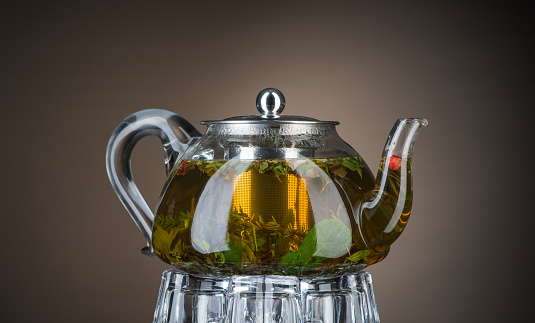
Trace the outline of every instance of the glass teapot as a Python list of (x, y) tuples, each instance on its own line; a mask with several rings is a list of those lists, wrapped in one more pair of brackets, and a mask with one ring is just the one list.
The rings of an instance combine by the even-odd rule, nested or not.
[[(388, 254), (390, 246), (400, 235), (407, 224), (412, 204), (412, 159), (414, 142), (421, 127), (427, 125), (427, 120), (415, 118), (397, 120), (387, 140), (376, 179), (359, 154), (337, 134), (335, 121), (321, 121), (308, 117), (281, 115), (286, 103), (283, 94), (276, 89), (270, 88), (259, 92), (256, 102), (259, 115), (240, 116), (217, 121), (202, 121), (208, 127), (204, 136), (184, 119), (168, 111), (155, 109), (140, 111), (126, 118), (113, 133), (107, 149), (107, 171), (114, 189), (148, 242), (142, 253), (153, 255), (187, 273), (206, 275), (237, 275), (264, 274), (305, 276), (312, 275), (330, 275), (356, 271), (382, 260)], [(134, 147), (141, 138), (148, 135), (160, 137), (164, 147), (167, 178), (155, 214), (151, 212), (134, 183), (130, 167), (130, 159)]]

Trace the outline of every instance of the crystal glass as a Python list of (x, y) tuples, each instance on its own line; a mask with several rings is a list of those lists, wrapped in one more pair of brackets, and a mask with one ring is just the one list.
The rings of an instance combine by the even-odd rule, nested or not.
[(239, 323), (247, 322), (280, 323), (373, 323), (379, 322), (370, 273), (363, 271), (330, 278), (326, 277), (311, 279), (293, 276), (261, 275), (248, 276), (244, 275), (212, 277), (199, 277), (172, 270), (164, 271), (153, 323), (184, 323), (188, 322)]

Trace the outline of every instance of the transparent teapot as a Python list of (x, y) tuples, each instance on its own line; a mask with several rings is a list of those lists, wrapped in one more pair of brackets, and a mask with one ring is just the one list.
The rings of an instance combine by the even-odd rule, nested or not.
[[(208, 127), (204, 136), (179, 115), (163, 110), (145, 110), (134, 114), (124, 120), (113, 133), (107, 149), (107, 170), (114, 189), (147, 240), (148, 246), (143, 249), (144, 254), (154, 254), (181, 272), (200, 276), (273, 275), (304, 277), (331, 277), (357, 271), (382, 260), (388, 254), (390, 246), (401, 234), (411, 213), (412, 199), (412, 159), (414, 142), (421, 127), (428, 123), (425, 119), (411, 118), (397, 120), (387, 140), (376, 178), (360, 155), (337, 134), (337, 121), (321, 121), (307, 117), (282, 115), (286, 100), (280, 91), (270, 88), (258, 93), (256, 105), (260, 114), (235, 117), (217, 121), (202, 121)], [(146, 135), (157, 135), (163, 143), (168, 176), (154, 215), (143, 200), (133, 180), (130, 167), (131, 153), (136, 143)]]

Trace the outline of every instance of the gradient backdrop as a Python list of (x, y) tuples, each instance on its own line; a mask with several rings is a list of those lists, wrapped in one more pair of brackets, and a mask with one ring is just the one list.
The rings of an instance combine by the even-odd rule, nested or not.
[[(382, 322), (498, 322), (529, 321), (533, 300), (533, 205), (532, 189), (534, 158), (530, 144), (533, 122), (528, 117), (535, 106), (534, 8), (485, 2), (419, 1), (316, 1), (225, 1), (108, 1), (19, 2), (1, 6), (0, 78), (2, 249), (0, 272), (0, 322), (151, 322), (162, 271), (168, 267), (163, 262), (140, 255), (144, 240), (113, 191), (107, 179), (104, 159), (108, 137), (123, 118), (139, 110), (153, 107), (170, 109), (197, 125), (202, 120), (256, 113), (254, 102), (258, 91), (266, 87), (278, 87), (287, 98), (286, 113), (340, 121), (339, 132), (375, 169), (390, 128), (398, 117), (428, 117), (430, 125), (422, 131), (416, 145), (414, 160), (415, 201), (411, 221), (385, 261), (371, 267)], [(164, 181), (162, 151), (157, 138), (144, 139), (135, 150), (133, 164), (135, 178), (150, 205), (154, 208)]]

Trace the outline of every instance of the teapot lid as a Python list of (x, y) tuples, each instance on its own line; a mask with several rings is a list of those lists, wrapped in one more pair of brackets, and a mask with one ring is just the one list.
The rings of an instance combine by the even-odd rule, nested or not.
[(232, 117), (221, 120), (211, 120), (201, 121), (201, 124), (205, 125), (216, 124), (253, 124), (264, 123), (268, 124), (275, 123), (300, 124), (329, 124), (338, 125), (339, 121), (322, 121), (309, 117), (289, 115), (280, 115), (285, 106), (285, 98), (281, 91), (275, 88), (266, 88), (259, 93), (256, 99), (256, 105), (257, 109), (260, 113), (260, 115), (249, 115)]

